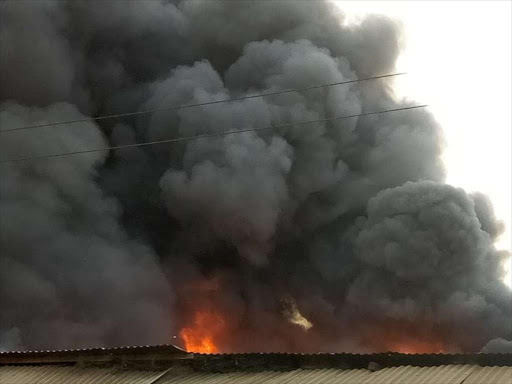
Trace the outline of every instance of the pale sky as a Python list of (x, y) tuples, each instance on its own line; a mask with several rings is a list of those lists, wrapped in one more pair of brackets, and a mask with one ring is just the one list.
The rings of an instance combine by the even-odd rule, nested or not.
[[(511, 37), (512, 1), (336, 1), (347, 17), (346, 23), (358, 23), (365, 14), (382, 14), (402, 22), (406, 46), (397, 64), (397, 70), (409, 73), (394, 80), (397, 94), (427, 104), (444, 129), (447, 145), (444, 156), (448, 183), (463, 188), (468, 192), (479, 191), (488, 195), (493, 203), (497, 217), (505, 222), (506, 230), (496, 244), (499, 249), (512, 249), (511, 168), (511, 87)], [(507, 266), (508, 272), (505, 282), (512, 287), (510, 261)]]

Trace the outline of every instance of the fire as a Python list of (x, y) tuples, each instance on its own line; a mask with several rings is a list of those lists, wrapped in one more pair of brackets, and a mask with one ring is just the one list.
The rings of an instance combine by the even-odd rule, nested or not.
[(225, 328), (225, 322), (222, 316), (217, 313), (209, 311), (199, 311), (195, 313), (194, 318), (193, 325), (189, 327), (185, 327), (180, 331), (180, 336), (185, 345), (185, 349), (190, 352), (211, 354), (220, 352), (217, 339), (222, 335)]
[(392, 346), (391, 350), (402, 353), (410, 354), (433, 353), (441, 353), (445, 352), (443, 344), (439, 342), (412, 341), (402, 344), (397, 345), (393, 348)]
[(427, 322), (423, 322), (419, 320), (412, 321), (387, 320), (389, 321), (379, 323), (380, 327), (365, 327), (359, 330), (360, 333), (366, 335), (365, 344), (374, 350), (380, 352), (395, 352), (409, 354), (417, 354), (444, 353), (457, 351), (457, 347), (448, 342), (442, 330)]

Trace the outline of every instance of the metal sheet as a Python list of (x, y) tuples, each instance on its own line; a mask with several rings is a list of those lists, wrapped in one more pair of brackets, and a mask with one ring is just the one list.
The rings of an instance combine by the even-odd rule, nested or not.
[(279, 372), (271, 371), (256, 373), (243, 372), (227, 373), (194, 373), (177, 376), (170, 375), (163, 378), (158, 382), (164, 384), (257, 384), (261, 383), (270, 384), (383, 384), (505, 384), (511, 384), (512, 367), (480, 367), (472, 365), (448, 365), (436, 367), (419, 367), (407, 366), (387, 368), (374, 372), (364, 369), (357, 370), (323, 369), (308, 370), (300, 369), (288, 372)]
[(512, 384), (512, 367), (482, 367), (474, 365), (451, 365), (432, 367), (422, 367), (406, 366), (386, 368), (374, 372), (366, 369), (353, 369), (349, 370), (333, 369), (299, 369), (291, 371), (283, 371), (212, 373), (186, 372), (175, 373), (171, 370), (162, 377), (162, 371), (141, 371), (129, 370), (62, 367), (52, 365), (50, 366), (0, 366), (0, 384), (7, 384), (91, 384), (95, 383), (108, 384), (153, 384), (218, 384), (354, 384), (505, 384)]
[(0, 367), (0, 384), (7, 384), (89, 384), (115, 384), (119, 383), (134, 384), (149, 384), (162, 373), (161, 372), (147, 371), (133, 371), (114, 369), (100, 369), (68, 367), (61, 367), (53, 366), (4, 366)]
[[(459, 384), (468, 378), (475, 367), (467, 365), (439, 367), (411, 367), (411, 366), (387, 368), (374, 372), (364, 369), (357, 370), (323, 369), (308, 370), (302, 369), (286, 372), (268, 372), (256, 373), (240, 372), (228, 374), (214, 374), (200, 373), (177, 376), (168, 376), (159, 381), (163, 384), (256, 384), (260, 383), (271, 384), (377, 384), (398, 384), (402, 383), (413, 384)], [(511, 372), (512, 368), (508, 368)]]
[(473, 373), (464, 384), (512, 384), (512, 367), (476, 367)]

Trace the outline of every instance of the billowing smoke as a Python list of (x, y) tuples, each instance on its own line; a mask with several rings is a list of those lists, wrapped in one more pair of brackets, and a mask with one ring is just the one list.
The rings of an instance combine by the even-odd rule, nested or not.
[[(442, 129), (427, 110), (414, 110), (123, 150), (0, 164), (0, 282), (0, 348), (58, 348), (171, 343), (184, 327), (191, 332), (194, 319), (223, 319), (215, 328), (216, 351), (480, 351), (490, 339), (511, 337), (511, 292), (502, 282), (502, 262), (509, 256), (492, 245), (503, 229), (486, 197), (444, 184)], [(399, 26), (386, 18), (370, 17), (358, 26), (343, 26), (343, 15), (331, 3), (315, 1), (157, 1), (131, 2), (113, 0), (104, 2), (68, 1), (5, 1), (1, 3), (0, 46), (0, 129), (111, 114), (205, 102), (392, 73), (402, 40)], [(388, 80), (382, 80), (125, 118), (1, 133), (0, 160), (320, 119), (409, 106), (395, 98)], [(487, 346), (507, 343), (496, 339)]]
[(512, 353), (512, 341), (509, 341), (502, 338), (498, 338), (490, 341), (485, 345), (481, 352), (484, 353)]

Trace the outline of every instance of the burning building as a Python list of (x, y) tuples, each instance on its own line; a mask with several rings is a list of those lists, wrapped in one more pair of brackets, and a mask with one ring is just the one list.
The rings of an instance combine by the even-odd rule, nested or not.
[[(395, 98), (390, 82), (385, 79), (190, 108), (170, 108), (358, 79), (392, 73), (400, 47), (400, 27), (388, 18), (370, 17), (357, 26), (343, 26), (343, 14), (328, 2), (124, 1), (22, 1), (1, 3), (0, 60), (0, 162), (0, 345), (2, 349), (35, 349), (160, 344), (176, 338), (190, 350), (202, 352), (377, 352), (390, 350), (410, 352), (478, 352), (491, 338), (511, 339), (511, 292), (502, 282), (502, 263), (509, 255), (493, 246), (502, 229), (487, 198), (446, 184), (441, 157), (444, 143), (441, 127), (427, 110), (390, 113), (298, 125), (306, 121), (406, 107), (414, 104)], [(293, 124), (271, 130), (26, 161), (11, 160), (278, 125)], [(40, 127), (49, 123), (156, 109), (155, 113)]]

